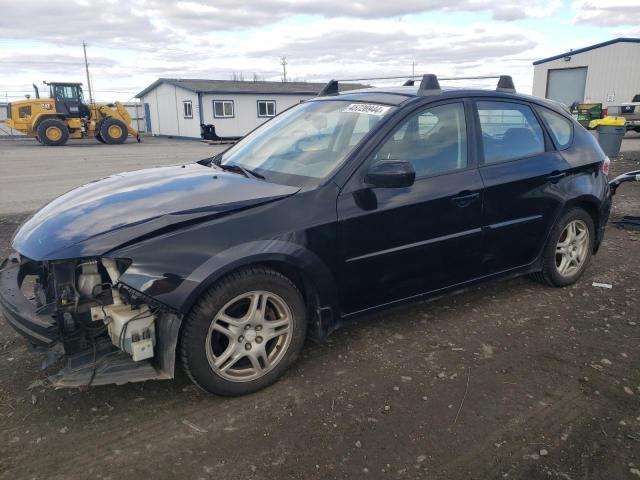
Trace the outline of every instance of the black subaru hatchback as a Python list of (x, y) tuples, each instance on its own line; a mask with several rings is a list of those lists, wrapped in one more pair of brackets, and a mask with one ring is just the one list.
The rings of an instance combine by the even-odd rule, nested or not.
[(557, 288), (577, 281), (601, 243), (610, 208), (610, 191), (607, 181), (608, 159), (591, 136), (559, 104), (515, 93), (510, 77), (501, 77), (496, 90), (441, 89), (435, 76), (426, 74), (420, 85), (339, 92), (337, 82), (330, 82), (320, 96), (285, 111), (218, 156), (188, 165), (150, 169), (112, 176), (75, 189), (47, 205), (22, 225), (12, 241), (13, 253), (0, 266), (0, 303), (7, 321), (51, 361), (67, 356), (67, 365), (51, 379), (59, 387), (172, 378), (178, 358), (192, 380), (207, 391), (223, 395), (240, 395), (263, 388), (278, 379), (298, 356), (307, 335), (320, 339), (358, 314), (422, 297), (438, 295), (486, 280), (528, 274)]

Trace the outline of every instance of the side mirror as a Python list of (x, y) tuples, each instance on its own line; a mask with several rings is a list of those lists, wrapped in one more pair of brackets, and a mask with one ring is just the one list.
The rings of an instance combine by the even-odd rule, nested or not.
[(410, 162), (401, 160), (387, 160), (380, 161), (371, 166), (370, 170), (365, 176), (365, 182), (376, 187), (391, 188), (401, 188), (410, 186), (414, 183), (416, 174), (414, 169)]

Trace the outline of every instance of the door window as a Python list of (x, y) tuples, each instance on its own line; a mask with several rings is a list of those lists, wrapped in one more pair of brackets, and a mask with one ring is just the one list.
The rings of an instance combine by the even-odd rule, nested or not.
[(545, 152), (544, 136), (541, 128), (530, 107), (526, 105), (506, 102), (477, 102), (477, 106), (481, 129), (485, 164), (495, 163), (538, 154)]
[(402, 123), (398, 127), (375, 155), (374, 160), (402, 160), (409, 161), (413, 166), (418, 177), (464, 168), (467, 166), (467, 139), (464, 107), (463, 103), (452, 103), (428, 108), (412, 115)]

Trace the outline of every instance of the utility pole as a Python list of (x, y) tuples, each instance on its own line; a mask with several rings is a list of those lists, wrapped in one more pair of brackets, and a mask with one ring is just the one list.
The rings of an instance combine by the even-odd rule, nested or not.
[(86, 46), (86, 44), (83, 40), (83, 44), (84, 57), (86, 73), (88, 90), (89, 94), (89, 104), (94, 104), (93, 99), (90, 76), (89, 71), (89, 67), (87, 59)]
[(285, 56), (282, 56), (280, 60), (280, 64), (282, 65), (283, 69), (283, 73), (282, 80), (283, 82), (287, 82), (287, 80), (286, 65), (288, 64), (287, 60)]
[(416, 77), (415, 76), (415, 61), (412, 61), (412, 78)]

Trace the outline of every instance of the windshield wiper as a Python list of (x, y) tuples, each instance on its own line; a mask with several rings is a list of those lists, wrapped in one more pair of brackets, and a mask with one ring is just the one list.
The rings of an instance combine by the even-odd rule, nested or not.
[(225, 164), (215, 163), (215, 159), (214, 162), (215, 165), (223, 170), (241, 174), (248, 178), (254, 177), (263, 180), (266, 178), (263, 175), (253, 170), (243, 167), (238, 164)]

